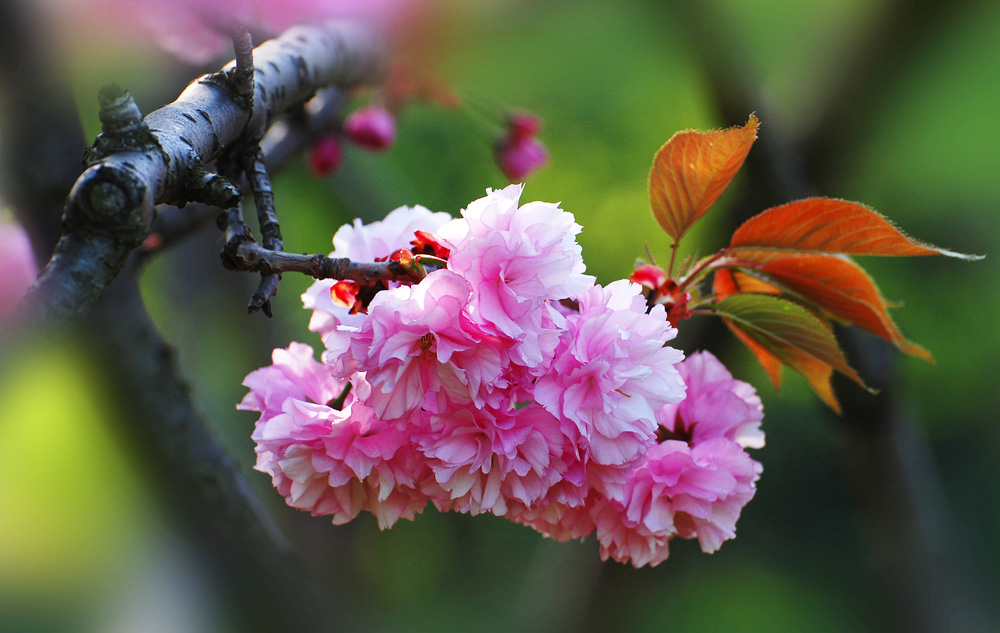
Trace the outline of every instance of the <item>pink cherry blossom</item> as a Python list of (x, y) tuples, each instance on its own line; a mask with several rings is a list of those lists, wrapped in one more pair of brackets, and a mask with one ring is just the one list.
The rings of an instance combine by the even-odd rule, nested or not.
[(0, 223), (0, 272), (0, 307), (0, 321), (8, 315), (25, 294), (36, 278), (37, 269), (28, 237), (24, 230), (17, 225)]
[[(671, 488), (670, 494), (675, 527), (679, 536), (683, 538), (697, 538), (702, 550), (707, 553), (716, 552), (724, 541), (735, 537), (735, 527), (742, 509), (753, 497), (756, 491), (755, 484), (762, 471), (762, 466), (754, 460), (735, 442), (722, 438), (715, 438), (691, 447), (691, 457), (696, 467), (683, 469), (677, 482)], [(650, 471), (656, 468), (650, 459), (647, 463)]]
[(666, 430), (676, 434), (687, 436), (693, 445), (716, 437), (724, 437), (734, 441), (744, 448), (761, 448), (764, 444), (764, 434), (760, 427), (763, 416), (763, 405), (754, 388), (746, 382), (735, 380), (723, 364), (711, 353), (703, 351), (692, 355), (677, 366), (687, 387), (687, 396), (682, 402), (666, 404), (658, 414), (658, 421)]
[(251, 390), (236, 408), (260, 412), (262, 422), (282, 412), (285, 401), (291, 399), (325, 405), (338, 397), (347, 385), (347, 381), (335, 379), (329, 367), (316, 361), (312, 347), (303, 343), (292, 342), (287, 349), (275, 349), (272, 353), (272, 365), (251, 372), (242, 383)]
[(437, 484), (448, 495), (437, 504), (440, 509), (452, 509), (473, 514), (488, 512), (498, 515), (506, 515), (509, 506), (528, 507), (545, 495), (551, 486), (561, 479), (564, 466), (559, 459), (565, 439), (559, 431), (559, 421), (535, 404), (518, 410), (505, 412), (485, 409), (457, 409), (445, 414), (430, 416), (426, 428), (417, 433), (415, 440), (433, 472)]
[(655, 412), (666, 403), (680, 401), (684, 396), (684, 385), (675, 366), (682, 358), (681, 352), (663, 345), (677, 334), (669, 325), (660, 306), (648, 313), (639, 285), (621, 279), (605, 287), (595, 286), (579, 295), (579, 315), (567, 317), (568, 327), (557, 349), (550, 371), (538, 379), (534, 390), (535, 400), (554, 414), (571, 422), (582, 446), (587, 447), (590, 461), (597, 465), (627, 468), (653, 443), (656, 426)]
[[(348, 18), (366, 22), (382, 27), (390, 27), (403, 24), (418, 8), (419, 0), (214, 0), (210, 2), (199, 0), (78, 0), (63, 9), (79, 20), (101, 16), (101, 26), (111, 26), (119, 37), (125, 36), (144, 41), (151, 37), (158, 46), (182, 61), (192, 64), (203, 64), (223, 54), (230, 45), (229, 29), (235, 24), (240, 24), (271, 37), (297, 23), (334, 18)], [(67, 16), (64, 21), (69, 22), (72, 18)]]
[[(330, 253), (330, 257), (344, 257), (361, 262), (370, 262), (380, 258), (386, 258), (397, 250), (408, 247), (418, 231), (434, 232), (441, 226), (452, 219), (448, 213), (432, 212), (420, 205), (399, 207), (388, 214), (383, 220), (365, 224), (358, 218), (351, 224), (343, 225), (335, 234), (333, 240), (334, 250)], [(334, 303), (329, 293), (336, 280), (317, 280), (302, 296), (304, 307), (314, 312), (308, 328), (324, 337), (342, 323), (360, 328), (364, 315), (350, 314), (348, 308)]]
[(593, 504), (592, 515), (594, 519), (596, 536), (600, 546), (600, 553), (602, 560), (612, 559), (621, 563), (631, 562), (635, 567), (641, 567), (646, 565), (655, 566), (667, 559), (669, 553), (668, 542), (674, 535), (668, 505), (664, 496), (649, 499), (652, 523), (665, 523), (662, 529), (652, 529), (643, 522), (631, 521), (626, 518), (625, 508), (620, 502), (601, 497)]
[(552, 310), (546, 303), (575, 296), (593, 284), (595, 278), (586, 275), (580, 245), (574, 240), (580, 229), (572, 215), (552, 203), (530, 202), (518, 207), (522, 185), (511, 185), (501, 190), (487, 190), (487, 196), (471, 203), (462, 212), (462, 217), (441, 227), (438, 233), (452, 250), (448, 263), (449, 269), (465, 277), (474, 289), (469, 306), (475, 322), (494, 328), (496, 332), (525, 343), (519, 351), (525, 364), (541, 364), (545, 358), (544, 348), (555, 343), (552, 335), (548, 345), (538, 339), (554, 331)]
[(432, 406), (439, 411), (447, 408), (447, 403), (463, 404), (484, 403), (490, 392), (507, 386), (502, 380), (502, 360), (499, 345), (495, 343), (472, 322), (465, 310), (470, 292), (467, 281), (449, 270), (439, 270), (431, 273), (416, 286), (403, 286), (378, 293), (369, 306), (369, 311), (360, 329), (342, 326), (328, 336), (325, 359), (339, 376), (345, 377), (356, 370), (366, 372), (366, 379), (373, 387), (369, 401), (379, 416), (388, 419), (399, 419), (419, 406)]
[(293, 398), (287, 398), (280, 413), (258, 421), (253, 437), (257, 444), (258, 461), (256, 469), (271, 475), (275, 486), (291, 506), (309, 511), (316, 515), (332, 515), (333, 522), (339, 524), (351, 520), (363, 509), (375, 514), (381, 528), (388, 528), (400, 518), (412, 518), (424, 508), (427, 500), (418, 490), (417, 477), (428, 469), (416, 462), (408, 436), (398, 427), (375, 417), (373, 411), (358, 400), (349, 400), (343, 411)]
[[(268, 473), (290, 504), (344, 523), (365, 509), (375, 514), (382, 528), (415, 515), (430, 501), (441, 511), (497, 514), (561, 541), (596, 533), (603, 557), (639, 566), (659, 564), (667, 558), (671, 538), (697, 538), (704, 552), (713, 552), (732, 536), (743, 506), (752, 498), (762, 467), (743, 449), (763, 446), (762, 405), (751, 385), (735, 379), (715, 357), (703, 351), (688, 358), (665, 344), (677, 335), (662, 304), (649, 308), (641, 286), (623, 279), (601, 287), (585, 274), (572, 215), (547, 202), (519, 205), (521, 186), (510, 186), (471, 203), (456, 221), (419, 207), (397, 209), (382, 223), (341, 227), (334, 239), (335, 255), (368, 262), (409, 246), (447, 260), (447, 268), (433, 270), (416, 285), (389, 284), (367, 303), (367, 314), (352, 314), (332, 304), (329, 285), (317, 284), (302, 297), (314, 314), (311, 328), (325, 335), (324, 367), (313, 359), (311, 348), (297, 344), (275, 352), (273, 364), (246, 377), (251, 390), (240, 407), (262, 412), (255, 431), (259, 469)], [(349, 382), (352, 388), (340, 411), (326, 405)]]
[(720, 436), (693, 446), (679, 440), (668, 440), (649, 448), (644, 465), (634, 471), (625, 486), (623, 500), (606, 500), (595, 509), (596, 530), (602, 557), (624, 562), (631, 560), (634, 566), (656, 565), (667, 558), (667, 543), (672, 537), (697, 538), (704, 553), (716, 552), (724, 541), (734, 537), (736, 523), (742, 509), (755, 493), (755, 483), (763, 469), (737, 443)]
[[(595, 524), (592, 515), (592, 506), (603, 496), (591, 490), (589, 495), (582, 496), (571, 503), (544, 499), (530, 507), (523, 507), (515, 504), (507, 516), (510, 520), (531, 527), (544, 536), (559, 541), (567, 541), (586, 537), (594, 532)], [(555, 489), (564, 486), (565, 480), (556, 484), (550, 492), (551, 497)]]

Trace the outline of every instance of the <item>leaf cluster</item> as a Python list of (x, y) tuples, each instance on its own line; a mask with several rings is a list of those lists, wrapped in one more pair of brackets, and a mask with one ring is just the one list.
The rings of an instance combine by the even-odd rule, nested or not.
[[(724, 249), (686, 266), (677, 282), (678, 289), (695, 291), (711, 275), (711, 292), (690, 303), (691, 313), (720, 316), (731, 331), (750, 348), (777, 390), (784, 365), (802, 374), (822, 401), (839, 413), (841, 408), (830, 383), (833, 371), (839, 371), (867, 389), (863, 380), (849, 364), (834, 335), (832, 322), (860, 327), (892, 343), (902, 352), (933, 362), (930, 352), (905, 338), (887, 312), (892, 305), (883, 298), (873, 279), (850, 256), (908, 256), (941, 255), (969, 260), (982, 258), (951, 251), (910, 238), (884, 216), (862, 204), (832, 198), (808, 198), (770, 208), (742, 223)], [(686, 131), (677, 133), (657, 151), (649, 177), (649, 195), (654, 218), (672, 239), (675, 251), (680, 238), (717, 202), (742, 165), (758, 135), (759, 120), (752, 114), (745, 125), (709, 132)], [(673, 260), (666, 278), (673, 275)]]

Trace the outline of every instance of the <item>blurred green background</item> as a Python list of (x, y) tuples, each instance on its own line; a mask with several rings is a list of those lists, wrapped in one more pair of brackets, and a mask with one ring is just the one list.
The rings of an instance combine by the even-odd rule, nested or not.
[[(758, 154), (765, 139), (813, 151), (802, 164), (801, 181), (824, 195), (861, 201), (884, 213), (917, 239), (990, 258), (978, 263), (933, 259), (864, 260), (887, 298), (907, 304), (892, 313), (906, 336), (932, 350), (936, 365), (900, 357), (894, 393), (902, 402), (927, 496), (944, 502), (924, 543), (956, 593), (937, 630), (991, 630), (1000, 596), (1000, 390), (999, 269), (1000, 156), (995, 120), (1000, 107), (1000, 3), (967, 1), (945, 4), (862, 0), (804, 3), (787, 0), (714, 0), (702, 3), (569, 1), (454, 1), (441, 7), (441, 75), (459, 91), (533, 111), (543, 118), (552, 163), (528, 180), (523, 200), (559, 201), (585, 227), (579, 239), (589, 270), (605, 283), (628, 275), (646, 245), (664, 262), (669, 244), (649, 215), (646, 182), (652, 155), (675, 130), (740, 125), (753, 110), (762, 118)], [(594, 539), (560, 545), (498, 518), (439, 514), (433, 511), (381, 533), (369, 514), (339, 528), (287, 508), (265, 475), (253, 471), (253, 414), (235, 411), (245, 374), (269, 362), (270, 349), (297, 339), (321, 348), (298, 298), (310, 280), (286, 274), (271, 320), (244, 315), (256, 279), (218, 266), (219, 235), (212, 229), (151, 263), (142, 278), (148, 307), (177, 354), (199, 406), (310, 568), (349, 611), (344, 618), (372, 631), (900, 631), (921, 605), (910, 603), (882, 537), (843, 475), (856, 437), (791, 374), (776, 394), (749, 355), (710, 331), (709, 348), (723, 356), (736, 376), (757, 386), (765, 403), (767, 446), (754, 455), (765, 466), (756, 497), (743, 512), (736, 538), (713, 555), (701, 555), (696, 543), (675, 541), (669, 560), (653, 570), (600, 563)], [(38, 350), (0, 384), (0, 631), (215, 631), (232, 626), (194, 552), (167, 527), (164, 510), (115, 434), (115, 406), (81, 342), (62, 340)], [(480, 129), (458, 111), (414, 104), (401, 115), (397, 146), (377, 156), (347, 146), (342, 169), (326, 180), (315, 179), (299, 159), (276, 178), (275, 189), (287, 251), (326, 252), (337, 226), (357, 216), (373, 219), (404, 203), (455, 213), (487, 188), (506, 185)], [(93, 47), (91, 41), (65, 60), (89, 140), (99, 131), (95, 97), (98, 86), (114, 80), (132, 91), (145, 113), (170, 101), (195, 74), (152, 52)], [(707, 253), (723, 245), (733, 220), (750, 203), (777, 204), (748, 171), (684, 242), (681, 254)]]

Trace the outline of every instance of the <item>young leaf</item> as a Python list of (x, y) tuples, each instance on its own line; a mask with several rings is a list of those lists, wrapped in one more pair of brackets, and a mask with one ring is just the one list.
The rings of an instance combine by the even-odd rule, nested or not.
[(675, 243), (711, 206), (723, 193), (743, 163), (756, 137), (759, 120), (752, 114), (746, 125), (712, 132), (685, 131), (677, 133), (661, 147), (655, 156), (649, 178), (649, 192), (652, 211), (657, 221)]
[(982, 259), (982, 256), (961, 254), (914, 240), (903, 233), (882, 215), (858, 203), (826, 198), (809, 198), (771, 208), (749, 219), (738, 228), (731, 240), (731, 247), (759, 247), (840, 253), (856, 255), (908, 256), (923, 255), (943, 255), (970, 260)]
[(832, 370), (836, 369), (867, 389), (861, 378), (848, 364), (828, 324), (804, 307), (794, 302), (768, 295), (740, 293), (729, 296), (714, 306), (716, 311), (737, 334), (741, 333), (779, 360), (804, 376), (817, 394), (826, 404), (839, 413), (840, 408), (830, 385)]
[(907, 340), (898, 329), (887, 312), (888, 306), (874, 282), (863, 269), (845, 256), (834, 254), (805, 253), (739, 248), (731, 250), (728, 258), (720, 261), (721, 265), (739, 265), (764, 275), (764, 280), (756, 279), (750, 274), (735, 272), (741, 292), (772, 292), (776, 285), (785, 289), (836, 317), (862, 328), (894, 344), (903, 352), (932, 362), (933, 358), (927, 350)]

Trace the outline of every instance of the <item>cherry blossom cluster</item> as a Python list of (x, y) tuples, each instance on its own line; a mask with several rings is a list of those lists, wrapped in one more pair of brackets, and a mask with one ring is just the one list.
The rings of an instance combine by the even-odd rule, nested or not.
[(763, 446), (761, 402), (752, 387), (734, 379), (716, 357), (704, 352), (688, 357), (665, 344), (676, 336), (662, 305), (650, 307), (642, 287), (623, 279), (601, 287), (585, 270), (574, 217), (554, 204), (533, 201), (519, 206), (522, 186), (512, 185), (469, 204), (458, 219), (417, 206), (396, 209), (381, 222), (343, 226), (335, 235), (333, 256), (369, 262), (415, 252), (426, 273), (418, 283), (365, 288), (333, 280), (317, 281), (302, 297), (313, 314), (309, 328), (322, 336), (326, 350), (320, 363), (309, 346), (298, 342), (273, 352), (273, 364), (251, 373), (244, 383), (250, 390), (238, 408), (261, 412), (252, 438), (257, 442), (257, 469), (267, 473), (290, 505), (345, 524), (366, 509), (386, 529), (402, 518), (411, 519), (431, 503), (440, 511), (495, 514), (529, 526), (552, 538), (566, 540), (596, 533), (603, 558), (654, 566), (666, 558), (671, 537), (696, 538), (708, 553), (733, 536), (740, 510), (753, 496), (761, 468), (744, 449)]

